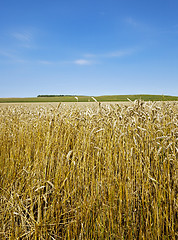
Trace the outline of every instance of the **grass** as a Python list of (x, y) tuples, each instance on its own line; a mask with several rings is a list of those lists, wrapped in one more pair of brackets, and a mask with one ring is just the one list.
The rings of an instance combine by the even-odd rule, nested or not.
[(13, 240), (20, 239), (91, 239), (161, 239), (177, 239), (177, 200), (176, 196), (177, 186), (177, 177), (176, 173), (178, 152), (177, 143), (178, 137), (177, 126), (178, 122), (177, 113), (178, 107), (177, 103), (161, 103), (136, 101), (127, 106), (94, 104), (90, 107), (80, 106), (69, 106), (61, 105), (54, 107), (39, 106), (35, 108), (24, 106), (6, 106), (0, 109), (0, 177), (0, 240), (9, 239)]
[(132, 101), (138, 100), (151, 101), (178, 101), (178, 97), (174, 96), (155, 95), (112, 95), (110, 96), (102, 96), (96, 97), (97, 100), (102, 102), (109, 101), (107, 102), (114, 101), (128, 101), (129, 98)]
[[(77, 102), (77, 99), (73, 96), (63, 96), (59, 97), (42, 97), (26, 98), (0, 98), (0, 103), (21, 103), (26, 102), (24, 103), (33, 102)], [(80, 102), (84, 102), (93, 101), (93, 100), (89, 98), (91, 97), (84, 96), (80, 96), (78, 97)]]
[[(128, 101), (128, 98), (133, 101), (135, 100), (154, 101), (178, 101), (178, 97), (177, 96), (151, 95), (111, 95), (109, 96), (96, 96), (95, 98), (96, 100), (101, 102), (124, 101)], [(77, 98), (76, 100), (75, 96), (61, 96), (59, 97), (44, 97), (24, 98), (0, 98), (0, 103), (11, 103), (34, 102), (77, 102)], [(78, 102), (94, 102), (94, 101), (91, 96), (77, 96), (78, 98)]]

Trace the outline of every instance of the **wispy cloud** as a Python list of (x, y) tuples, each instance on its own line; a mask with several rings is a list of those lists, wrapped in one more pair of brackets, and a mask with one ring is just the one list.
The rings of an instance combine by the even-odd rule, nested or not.
[(32, 39), (32, 34), (29, 32), (13, 32), (11, 35), (16, 39), (23, 42), (30, 42)]
[(91, 61), (84, 59), (78, 59), (72, 62), (75, 64), (78, 65), (90, 65), (93, 63)]
[(43, 60), (40, 60), (36, 62), (40, 64), (48, 65), (57, 64), (55, 62)]
[(100, 11), (99, 14), (99, 15), (104, 16), (106, 13), (104, 11)]
[(1, 56), (9, 58), (14, 58), (14, 55), (9, 52), (1, 50), (0, 51), (0, 56)]
[(4, 59), (9, 62), (18, 63), (22, 63), (27, 62), (23, 59), (18, 57), (17, 54), (13, 53), (14, 52), (8, 51), (0, 50), (0, 56), (4, 58), (2, 59)]
[(134, 47), (136, 48), (122, 49), (113, 51), (105, 53), (97, 54), (85, 54), (84, 57), (91, 59), (97, 59), (95, 58), (100, 59), (115, 58), (119, 58), (127, 56), (132, 55), (139, 50), (137, 49), (139, 48)]
[(115, 58), (113, 57), (118, 58), (119, 58), (131, 55), (135, 53), (136, 51), (136, 49), (134, 48), (130, 49), (126, 49), (120, 50), (117, 51), (117, 50), (113, 52), (111, 52), (105, 55), (107, 58)]
[(38, 58), (32, 59), (18, 57), (20, 56), (18, 50), (16, 51), (9, 50), (5, 51), (0, 49), (0, 54), (1, 58), (5, 59), (6, 62), (16, 63), (20, 63), (37, 64), (49, 66), (65, 65), (67, 64), (72, 65), (70, 64), (81, 66), (89, 66), (102, 63), (102, 61), (106, 59), (117, 58), (121, 58), (134, 54), (134, 53), (139, 50), (136, 48), (132, 48), (128, 49), (122, 49), (105, 53), (97, 54), (86, 54), (82, 56), (84, 57), (73, 59), (75, 60), (64, 60), (60, 59), (55, 61), (46, 59), (36, 59)]
[(87, 58), (94, 58), (98, 55), (94, 54), (93, 54), (87, 53), (89, 54), (85, 54), (84, 57)]
[(154, 27), (152, 26), (150, 26), (144, 22), (136, 19), (132, 17), (127, 17), (123, 19), (123, 22), (128, 26), (138, 31), (144, 32), (144, 33), (148, 32), (149, 33), (154, 31)]
[(8, 35), (12, 36), (10, 37), (13, 38), (13, 42), (15, 39), (15, 43), (19, 45), (18, 46), (25, 48), (34, 48), (33, 43), (34, 45), (34, 38), (33, 31), (29, 30), (24, 30), (26, 31), (13, 31)]
[(123, 19), (123, 22), (137, 31), (144, 32), (142, 33), (147, 33), (152, 35), (159, 34), (178, 34), (178, 24), (172, 25), (174, 26), (165, 27), (161, 29), (159, 27), (151, 26), (145, 23), (146, 22), (139, 21), (131, 17), (128, 17)]
[(127, 24), (132, 26), (133, 27), (139, 27), (143, 24), (141, 23), (138, 21), (137, 21), (131, 17), (128, 17), (124, 19), (124, 22), (128, 23)]
[(78, 60), (69, 61), (71, 60), (65, 61), (62, 60), (56, 61), (40, 60), (36, 61), (37, 64), (48, 65), (60, 65), (67, 64), (71, 65), (69, 64), (82, 65), (90, 65), (94, 63), (95, 62), (89, 61), (91, 60), (81, 59), (76, 59)]
[(164, 34), (178, 34), (178, 24), (174, 25), (169, 27), (170, 28), (165, 28), (160, 30), (159, 33)]

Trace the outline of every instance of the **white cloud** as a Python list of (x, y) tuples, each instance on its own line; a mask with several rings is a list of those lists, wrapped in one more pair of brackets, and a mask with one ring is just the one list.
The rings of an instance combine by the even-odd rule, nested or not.
[(132, 48), (126, 49), (116, 50), (111, 52), (99, 54), (85, 54), (84, 56), (87, 58), (94, 59), (99, 58), (97, 59), (112, 58), (119, 58), (131, 55), (135, 53), (138, 49), (135, 47), (136, 48)]
[(149, 26), (149, 25), (142, 21), (137, 20), (131, 17), (126, 17), (128, 18), (124, 18), (123, 21), (126, 24), (136, 30), (142, 32), (151, 34), (152, 33), (156, 30), (155, 29), (153, 26)]
[(128, 17), (124, 19), (125, 22), (133, 27), (140, 27), (141, 25), (142, 24), (131, 17)]
[(36, 63), (47, 65), (55, 64), (54, 63), (54, 62), (44, 60), (40, 60)]
[(92, 62), (84, 59), (79, 59), (72, 62), (75, 64), (80, 65), (90, 65), (91, 63)]
[(178, 32), (178, 24), (171, 26), (168, 28), (161, 29), (159, 33), (164, 34), (177, 34)]
[(7, 57), (8, 58), (12, 58), (10, 59), (14, 58), (14, 55), (6, 51), (4, 51), (0, 50), (0, 56)]
[(93, 54), (85, 54), (84, 57), (89, 58), (93, 58), (97, 57), (97, 55)]
[(37, 61), (38, 64), (47, 65), (55, 65), (68, 64), (83, 65), (89, 65), (93, 64), (93, 62), (83, 59), (76, 59), (78, 60), (70, 61), (61, 61), (63, 60), (56, 61), (40, 60)]
[(27, 62), (25, 60), (20, 58), (15, 54), (13, 52), (0, 50), (0, 56), (1, 56), (6, 59), (11, 62), (18, 63), (22, 63)]
[(100, 11), (102, 12), (99, 12), (99, 15), (105, 16), (103, 15), (107, 14), (103, 11)]
[(122, 57), (130, 55), (131, 55), (137, 50), (134, 48), (132, 49), (125, 49), (112, 52), (107, 55), (107, 57)]
[(29, 32), (14, 32), (16, 33), (12, 33), (12, 36), (18, 40), (20, 41), (27, 42), (31, 41), (32, 39), (32, 34)]

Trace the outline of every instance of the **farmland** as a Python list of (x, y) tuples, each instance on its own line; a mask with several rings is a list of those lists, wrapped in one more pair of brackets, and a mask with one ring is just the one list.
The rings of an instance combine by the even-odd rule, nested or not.
[[(41, 103), (42, 102), (93, 102), (95, 101), (92, 96), (80, 96), (62, 95), (64, 96), (58, 95), (60, 96), (54, 95), (39, 95), (39, 97), (21, 98), (0, 98), (0, 103), (10, 103), (37, 102)], [(157, 95), (106, 95), (104, 96), (96, 96), (94, 97), (97, 101), (102, 102), (126, 102), (130, 101), (127, 99), (130, 99), (132, 101), (136, 100), (153, 101), (178, 101), (178, 96)]]
[(36, 104), (32, 105), (24, 104), (7, 104), (3, 103), (0, 107), (0, 204), (0, 239), (82, 239), (176, 239), (177, 207), (177, 172), (178, 144), (178, 102), (146, 102), (139, 100), (122, 104), (91, 103), (83, 104)]

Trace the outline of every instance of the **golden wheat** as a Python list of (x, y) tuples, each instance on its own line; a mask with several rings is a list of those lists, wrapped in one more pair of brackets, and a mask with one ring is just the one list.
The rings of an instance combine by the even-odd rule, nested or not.
[(178, 126), (177, 103), (173, 104), (135, 101), (128, 106), (95, 104), (90, 107), (74, 105), (69, 106), (61, 105), (54, 107), (38, 106), (34, 109), (27, 106), (7, 106), (0, 109), (0, 205), (0, 239), (86, 239), (177, 239), (177, 203), (176, 194), (177, 188)]

